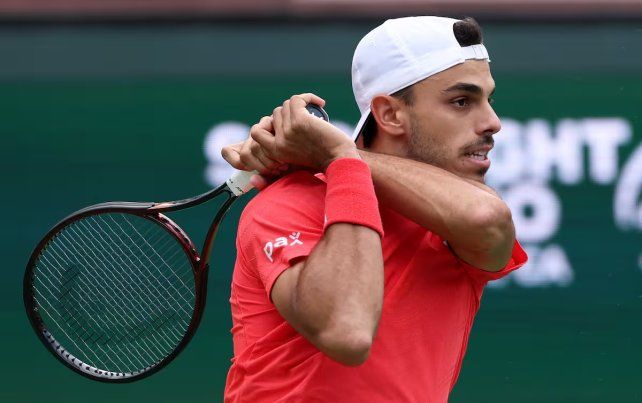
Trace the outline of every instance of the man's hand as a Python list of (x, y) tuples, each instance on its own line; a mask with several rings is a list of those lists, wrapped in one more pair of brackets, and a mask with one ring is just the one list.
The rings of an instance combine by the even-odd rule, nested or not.
[(261, 151), (268, 159), (288, 164), (310, 168), (316, 171), (324, 171), (329, 164), (336, 159), (345, 157), (360, 158), (355, 143), (339, 129), (321, 119), (310, 114), (305, 107), (308, 103), (313, 103), (323, 106), (326, 102), (317, 96), (309, 93), (294, 96), (275, 109), (272, 116), (272, 123), (273, 131), (259, 130), (251, 130), (251, 138), (262, 147)]
[(251, 184), (260, 189), (289, 170), (291, 165), (309, 168), (318, 172), (323, 171), (333, 160), (345, 157), (360, 158), (354, 142), (337, 128), (309, 113), (305, 107), (310, 102), (321, 106), (325, 105), (325, 101), (316, 95), (307, 93), (294, 96), (275, 109), (273, 115), (264, 117), (251, 128), (249, 138), (243, 142), (232, 144), (224, 147), (221, 152), (224, 159), (234, 168), (247, 171), (256, 170), (259, 174), (252, 177)]
[(253, 186), (261, 190), (268, 185), (270, 181), (286, 172), (289, 168), (288, 164), (283, 164), (267, 156), (261, 146), (251, 138), (258, 132), (265, 136), (273, 136), (273, 120), (271, 116), (267, 116), (262, 118), (259, 122), (251, 127), (249, 138), (242, 142), (233, 144), (223, 147), (221, 153), (224, 159), (233, 167), (240, 170), (249, 171), (257, 171), (260, 175), (254, 175), (250, 181)]
[(272, 136), (273, 129), (272, 118), (265, 116), (257, 124), (253, 125), (250, 131), (250, 137), (245, 141), (225, 146), (221, 151), (223, 158), (232, 166), (237, 169), (249, 171), (256, 170), (262, 175), (271, 175), (278, 174), (282, 169), (282, 164), (266, 155), (265, 150), (257, 143), (251, 137), (258, 132), (265, 136)]

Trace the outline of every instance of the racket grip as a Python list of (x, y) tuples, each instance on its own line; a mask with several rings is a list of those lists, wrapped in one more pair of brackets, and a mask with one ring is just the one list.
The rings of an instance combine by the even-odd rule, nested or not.
[(239, 196), (248, 192), (254, 187), (250, 183), (250, 178), (254, 175), (259, 173), (256, 171), (249, 171), (235, 170), (234, 172), (226, 182), (226, 184), (235, 196)]

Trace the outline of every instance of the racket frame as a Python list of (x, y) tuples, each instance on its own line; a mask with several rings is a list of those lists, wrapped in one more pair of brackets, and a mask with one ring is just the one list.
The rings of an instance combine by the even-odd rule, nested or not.
[[(151, 202), (107, 202), (86, 207), (71, 214), (52, 227), (38, 244), (32, 253), (28, 262), (23, 281), (23, 299), (29, 322), (40, 340), (51, 354), (66, 366), (84, 377), (103, 382), (114, 383), (124, 383), (136, 381), (152, 375), (166, 366), (183, 351), (198, 329), (203, 315), (206, 302), (209, 261), (214, 240), (224, 216), (238, 196), (225, 183), (219, 187), (197, 196), (181, 200), (157, 203)], [(103, 213), (122, 213), (134, 215), (149, 220), (159, 226), (168, 233), (180, 244), (190, 263), (195, 283), (195, 300), (193, 313), (186, 331), (183, 337), (171, 353), (158, 362), (141, 370), (126, 373), (106, 371), (84, 362), (65, 349), (47, 329), (39, 312), (33, 285), (35, 275), (34, 270), (41, 253), (60, 231), (75, 221)], [(211, 223), (204, 240), (200, 255), (193, 242), (181, 227), (163, 213), (186, 209), (207, 202), (221, 194), (227, 194), (227, 198), (221, 206)]]

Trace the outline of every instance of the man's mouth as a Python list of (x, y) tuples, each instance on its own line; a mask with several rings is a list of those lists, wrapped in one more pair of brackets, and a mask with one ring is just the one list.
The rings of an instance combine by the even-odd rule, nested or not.
[(479, 144), (473, 147), (468, 148), (463, 155), (465, 159), (466, 164), (469, 168), (481, 173), (482, 177), (489, 168), (490, 168), (491, 162), (489, 158), (488, 159), (488, 154), (493, 147), (492, 143), (487, 143), (479, 146)]
[(483, 161), (487, 159), (487, 155), (489, 151), (483, 150), (485, 151), (475, 151), (468, 153), (465, 154), (465, 156), (479, 161)]
[(488, 153), (493, 149), (494, 145), (494, 140), (491, 136), (487, 136), (472, 144), (471, 144), (464, 148), (464, 156), (479, 161), (484, 161), (488, 159)]

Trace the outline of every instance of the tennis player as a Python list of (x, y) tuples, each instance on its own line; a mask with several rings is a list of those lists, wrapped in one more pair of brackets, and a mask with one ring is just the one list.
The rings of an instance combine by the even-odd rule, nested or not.
[[(229, 402), (325, 401), (330, 402), (446, 402), (458, 376), (472, 325), (485, 285), (520, 267), (528, 258), (516, 240), (510, 209), (483, 181), (490, 164), (488, 154), (501, 124), (490, 103), (495, 85), (489, 69), (489, 59), (478, 24), (473, 19), (459, 20), (437, 17), (414, 17), (389, 20), (369, 33), (357, 45), (352, 66), (353, 90), (362, 115), (352, 139), (330, 124), (309, 114), (304, 107), (310, 102), (325, 105), (322, 99), (310, 93), (294, 96), (252, 128), (249, 140), (224, 148), (223, 157), (236, 168), (261, 172), (252, 181), (264, 189), (248, 204), (241, 217), (237, 239), (238, 253), (231, 290), (234, 355), (226, 383), (225, 400)], [(305, 168), (280, 176), (286, 166)]]

